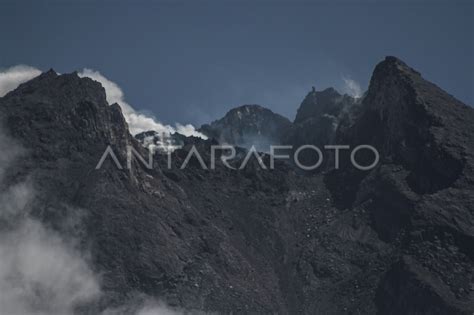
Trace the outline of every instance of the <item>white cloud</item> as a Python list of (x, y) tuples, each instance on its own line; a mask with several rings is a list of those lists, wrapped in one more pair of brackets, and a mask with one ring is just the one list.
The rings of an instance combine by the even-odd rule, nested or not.
[(88, 77), (96, 81), (100, 82), (106, 91), (107, 100), (109, 104), (118, 103), (121, 108), (126, 120), (129, 125), (130, 132), (135, 135), (141, 132), (153, 130), (162, 133), (169, 134), (178, 132), (186, 136), (191, 136), (200, 137), (207, 140), (207, 137), (196, 130), (194, 126), (190, 125), (182, 125), (178, 123), (173, 127), (169, 125), (165, 125), (157, 121), (157, 120), (142, 113), (137, 112), (132, 106), (125, 101), (123, 92), (119, 86), (115, 82), (111, 81), (97, 71), (89, 69), (85, 69), (79, 73), (79, 77)]
[(35, 68), (29, 66), (21, 65), (17, 65), (4, 70), (0, 70), (0, 97), (2, 97), (10, 91), (18, 87), (20, 84), (30, 80), (35, 77), (41, 74), (41, 71)]
[(345, 93), (346, 93), (356, 98), (360, 98), (362, 96), (363, 92), (361, 86), (354, 80), (348, 77), (344, 76), (342, 78), (344, 82), (345, 86), (344, 87)]

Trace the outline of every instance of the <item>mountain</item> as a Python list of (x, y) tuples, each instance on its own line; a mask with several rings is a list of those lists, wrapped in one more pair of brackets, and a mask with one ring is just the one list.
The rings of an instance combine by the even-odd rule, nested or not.
[[(312, 144), (322, 149), (326, 145), (330, 145), (335, 143), (335, 137), (338, 126), (342, 116), (345, 116), (348, 111), (352, 111), (357, 107), (359, 100), (347, 95), (341, 95), (334, 88), (329, 88), (322, 91), (316, 91), (313, 87), (311, 92), (308, 93), (299, 107), (294, 121), (290, 129), (285, 133), (284, 142), (293, 146), (296, 148), (308, 144)], [(314, 165), (319, 159), (317, 153), (310, 151), (303, 151), (300, 157), (300, 161), (305, 165)], [(327, 153), (324, 160), (328, 161), (332, 159)]]
[(222, 144), (230, 144), (247, 148), (254, 144), (260, 151), (267, 152), (270, 145), (290, 144), (296, 146), (309, 143), (320, 145), (332, 143), (341, 115), (359, 101), (347, 95), (340, 95), (333, 87), (318, 92), (314, 88), (302, 101), (293, 124), (286, 118), (268, 109), (258, 105), (245, 105), (232, 109), (222, 118), (201, 127), (200, 131)]
[(287, 118), (275, 113), (268, 109), (258, 105), (244, 105), (231, 110), (222, 118), (211, 123), (202, 126), (200, 131), (209, 137), (215, 139), (220, 143), (225, 143), (248, 148), (254, 145), (258, 150), (266, 152), (271, 144), (281, 144), (283, 136), (291, 125), (291, 123)]
[[(112, 309), (133, 313), (137, 299), (156, 298), (190, 312), (312, 314), (471, 314), (474, 308), (474, 110), (438, 88), (397, 58), (388, 57), (376, 66), (366, 95), (359, 101), (331, 90), (308, 93), (293, 123), (258, 106), (245, 106), (232, 110), (222, 119), (203, 127), (201, 131), (219, 140), (244, 146), (256, 135), (283, 142), (293, 136), (295, 126), (324, 137), (309, 138), (308, 143), (319, 144), (329, 141), (354, 147), (361, 144), (373, 145), (380, 153), (380, 162), (370, 171), (356, 170), (348, 161), (349, 150), (341, 152), (339, 169), (326, 166), (325, 172), (303, 174), (290, 163), (278, 160), (274, 170), (263, 170), (254, 159), (242, 170), (229, 169), (219, 159), (214, 170), (209, 168), (211, 140), (182, 137), (184, 147), (171, 153), (171, 169), (166, 155), (153, 155), (154, 167), (148, 168), (136, 159), (126, 168), (127, 149), (146, 157), (148, 152), (139, 141), (156, 134), (143, 134), (136, 139), (130, 135), (119, 106), (107, 104), (104, 90), (98, 82), (72, 74), (57, 75), (53, 70), (23, 84), (0, 99), (0, 119), (5, 134), (26, 150), (2, 172), (2, 192), (20, 182), (30, 182), (35, 192), (19, 217), (14, 220), (0, 215), (0, 233), (6, 233), (25, 217), (30, 217), (67, 239), (72, 239), (98, 278), (102, 294), (89, 301), (75, 302), (74, 313), (97, 314)], [(196, 156), (182, 169), (193, 144), (208, 167), (204, 170)], [(364, 150), (356, 155), (360, 164), (370, 164), (374, 157)], [(109, 156), (97, 167), (108, 145), (114, 151), (121, 168)], [(305, 123), (320, 120), (331, 115), (331, 124)], [(230, 164), (237, 167), (244, 158), (239, 154)], [(268, 165), (270, 157), (264, 154), (262, 161)]]
[[(473, 264), (474, 250), (473, 182), (474, 158), (474, 110), (426, 80), (416, 71), (395, 57), (388, 57), (376, 67), (367, 93), (355, 118), (346, 119), (338, 129), (336, 142), (357, 145), (363, 143), (377, 147), (381, 157), (378, 167), (368, 174), (355, 170), (347, 164), (327, 175), (325, 180), (337, 205), (341, 208), (349, 207), (356, 213), (369, 215), (372, 228), (385, 243), (397, 245), (399, 251), (396, 259), (382, 279), (377, 291), (376, 302), (381, 313), (395, 314), (404, 313), (470, 313), (474, 308)], [(370, 161), (373, 157), (361, 155), (359, 161)]]
[[(270, 145), (290, 145), (297, 147), (307, 144), (311, 144), (322, 147), (327, 144), (332, 144), (335, 139), (336, 131), (341, 117), (358, 104), (359, 100), (347, 95), (341, 95), (334, 88), (329, 88), (322, 91), (316, 91), (313, 86), (312, 91), (308, 93), (302, 102), (297, 112), (295, 120), (291, 122), (286, 118), (258, 105), (244, 105), (230, 110), (224, 117), (209, 124), (203, 125), (200, 130), (204, 134), (222, 144), (230, 144), (249, 149), (254, 144), (258, 151), (269, 152)], [(303, 164), (308, 165), (314, 164), (317, 159), (315, 152), (307, 151), (300, 154), (300, 159)], [(140, 134), (140, 141), (145, 141)]]
[(305, 121), (324, 116), (338, 117), (345, 108), (355, 103), (355, 99), (351, 96), (339, 94), (334, 88), (328, 88), (322, 91), (316, 91), (313, 86), (312, 92), (308, 93), (298, 109), (294, 122), (296, 124), (304, 123)]

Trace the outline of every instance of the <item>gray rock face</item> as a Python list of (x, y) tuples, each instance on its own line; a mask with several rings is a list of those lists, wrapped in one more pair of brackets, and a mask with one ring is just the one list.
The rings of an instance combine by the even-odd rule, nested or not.
[[(30, 178), (36, 192), (30, 215), (62, 234), (77, 238), (80, 248), (90, 251), (92, 269), (101, 275), (102, 295), (88, 305), (78, 305), (77, 313), (96, 314), (109, 307), (119, 307), (141, 294), (166, 300), (168, 304), (186, 309), (225, 313), (334, 314), (471, 314), (474, 308), (474, 161), (474, 110), (425, 80), (415, 71), (396, 58), (390, 57), (376, 66), (366, 97), (358, 105), (333, 90), (309, 93), (298, 113), (295, 126), (331, 114), (338, 119), (336, 129), (331, 131), (333, 143), (371, 144), (380, 151), (381, 163), (369, 172), (356, 171), (341, 158), (341, 170), (303, 176), (287, 163), (278, 163), (275, 170), (261, 170), (255, 160), (242, 170), (231, 170), (218, 162), (214, 171), (202, 169), (196, 159), (191, 159), (187, 168), (179, 169), (192, 144), (196, 145), (205, 162), (209, 164), (211, 140), (183, 138), (184, 147), (172, 153), (172, 169), (167, 169), (167, 156), (155, 155), (153, 170), (136, 161), (126, 169), (126, 148), (131, 146), (145, 157), (148, 152), (129, 132), (118, 105), (107, 105), (104, 89), (96, 82), (73, 74), (57, 75), (51, 71), (24, 84), (0, 99), (0, 118), (4, 130), (28, 151), (24, 157), (15, 161), (4, 175), (6, 185)], [(228, 113), (225, 118), (201, 129), (235, 144), (246, 144), (247, 135), (262, 135), (280, 140), (292, 134), (290, 121), (259, 107), (245, 106)], [(109, 144), (124, 167), (119, 170), (109, 157), (98, 171), (96, 165)], [(69, 209), (81, 209), (81, 219), (71, 230), (62, 223), (75, 213)], [(360, 164), (372, 158), (361, 153)], [(6, 228), (9, 222), (0, 222), (0, 229)], [(326, 129), (325, 125), (314, 124), (314, 128)], [(316, 137), (307, 142), (327, 141)]]
[(259, 151), (269, 152), (269, 145), (276, 145), (281, 144), (283, 138), (291, 124), (288, 119), (265, 108), (258, 105), (244, 105), (231, 110), (221, 119), (215, 121), (208, 125), (203, 125), (200, 131), (219, 142), (248, 148), (254, 144)]

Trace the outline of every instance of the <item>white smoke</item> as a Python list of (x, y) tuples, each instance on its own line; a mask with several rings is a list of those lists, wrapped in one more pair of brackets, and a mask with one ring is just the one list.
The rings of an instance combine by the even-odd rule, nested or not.
[(363, 91), (359, 83), (358, 83), (354, 80), (348, 77), (344, 76), (342, 78), (344, 82), (345, 86), (344, 87), (344, 91), (351, 96), (355, 98), (359, 98), (363, 95)]
[(142, 113), (137, 112), (132, 106), (125, 101), (123, 92), (119, 86), (114, 82), (108, 79), (99, 72), (97, 71), (85, 68), (82, 72), (78, 73), (80, 77), (88, 77), (96, 81), (100, 82), (106, 91), (107, 100), (109, 104), (115, 103), (119, 104), (126, 120), (129, 125), (130, 132), (134, 135), (146, 131), (155, 131), (161, 134), (171, 134), (177, 132), (187, 136), (193, 136), (207, 139), (207, 137), (195, 129), (191, 124), (183, 125), (177, 123), (175, 127), (169, 125), (165, 125), (157, 121), (157, 120)]
[(41, 74), (41, 71), (35, 68), (29, 66), (23, 65), (17, 65), (4, 70), (0, 70), (0, 97), (2, 97), (10, 91), (18, 87), (20, 84), (30, 80), (35, 77)]
[(96, 277), (80, 254), (72, 245), (67, 243), (56, 233), (47, 229), (40, 223), (32, 219), (25, 219), (12, 231), (1, 234), (0, 247), (0, 310), (2, 314), (54, 314), (60, 315), (73, 314), (75, 306), (91, 301), (99, 296), (100, 292), (99, 285)]
[(27, 181), (7, 186), (5, 182), (5, 175), (7, 170), (25, 151), (14, 144), (10, 139), (0, 132), (0, 151), (6, 152), (0, 160), (0, 186), (5, 187), (0, 193), (0, 220), (3, 224), (0, 233), (0, 313), (9, 315), (40, 314), (67, 315), (73, 313), (76, 306), (97, 298), (100, 292), (98, 279), (91, 270), (79, 251), (75, 249), (72, 243), (66, 241), (55, 232), (47, 229), (38, 221), (29, 216), (30, 207), (35, 195), (32, 185)]

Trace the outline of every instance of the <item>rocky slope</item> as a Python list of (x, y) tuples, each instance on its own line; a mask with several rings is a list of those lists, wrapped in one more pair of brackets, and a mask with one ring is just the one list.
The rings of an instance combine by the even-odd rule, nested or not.
[[(359, 104), (331, 90), (310, 93), (299, 110), (295, 124), (330, 115), (338, 118), (336, 130), (331, 129), (331, 142), (351, 145), (370, 144), (380, 150), (381, 162), (369, 172), (354, 171), (345, 155), (341, 156), (341, 168), (317, 174), (302, 174), (289, 163), (279, 162), (273, 170), (261, 170), (255, 160), (242, 170), (231, 170), (218, 161), (215, 170), (203, 169), (196, 158), (191, 159), (187, 168), (179, 169), (193, 143), (197, 146), (205, 162), (209, 164), (211, 140), (183, 139), (184, 147), (172, 153), (172, 168), (168, 169), (166, 155), (155, 155), (152, 170), (135, 160), (129, 170), (126, 166), (127, 145), (146, 157), (147, 151), (130, 135), (118, 105), (107, 105), (104, 89), (95, 81), (72, 74), (58, 75), (50, 71), (24, 84), (0, 99), (0, 118), (5, 132), (27, 150), (24, 158), (16, 160), (3, 175), (6, 186), (26, 180), (31, 181), (36, 192), (28, 214), (64, 236), (77, 238), (80, 249), (90, 253), (91, 268), (100, 275), (102, 295), (93, 301), (77, 306), (77, 313), (97, 314), (107, 309), (119, 308), (141, 295), (160, 298), (169, 304), (187, 310), (226, 313), (337, 314), (471, 314), (474, 309), (474, 208), (474, 110), (425, 80), (415, 71), (396, 58), (389, 57), (376, 66), (367, 94)], [(229, 118), (213, 125), (232, 144), (246, 143), (246, 133), (282, 137), (293, 133), (277, 134), (291, 124), (257, 107), (246, 106), (230, 112)], [(109, 144), (124, 168), (119, 169), (109, 157), (99, 170), (97, 164)], [(72, 228), (63, 223), (76, 214), (80, 208), (80, 218)], [(314, 137), (308, 143), (320, 144), (329, 138)], [(268, 128), (266, 121), (278, 122), (278, 128)], [(227, 123), (240, 128), (224, 131)], [(9, 222), (1, 222), (0, 228), (7, 229)], [(360, 154), (361, 163), (371, 157)], [(230, 162), (237, 166), (241, 161), (240, 157)]]

